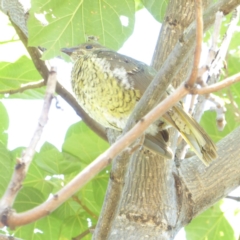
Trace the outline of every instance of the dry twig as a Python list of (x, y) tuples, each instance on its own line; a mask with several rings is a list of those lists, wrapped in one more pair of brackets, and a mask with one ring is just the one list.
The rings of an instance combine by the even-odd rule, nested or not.
[(19, 190), (21, 189), (22, 183), (25, 177), (33, 157), (35, 152), (36, 147), (41, 137), (43, 129), (47, 122), (48, 114), (55, 89), (57, 80), (56, 79), (56, 73), (53, 68), (49, 74), (43, 108), (40, 117), (37, 128), (34, 134), (28, 147), (22, 154), (21, 158), (17, 159), (17, 163), (11, 180), (0, 202), (0, 210), (1, 222), (0, 226), (8, 225), (8, 218), (11, 213), (11, 208), (17, 195)]

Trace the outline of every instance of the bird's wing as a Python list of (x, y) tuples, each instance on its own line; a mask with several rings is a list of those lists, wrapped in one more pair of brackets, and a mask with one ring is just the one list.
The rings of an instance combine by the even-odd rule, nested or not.
[(110, 68), (113, 72), (115, 68), (116, 69), (123, 69), (126, 71), (129, 81), (134, 85), (132, 86), (140, 90), (141, 95), (144, 95), (143, 94), (153, 79), (156, 73), (155, 70), (143, 63), (127, 56), (125, 56), (110, 50), (99, 50), (97, 51), (96, 52), (97, 56), (101, 58), (105, 58), (110, 64)]

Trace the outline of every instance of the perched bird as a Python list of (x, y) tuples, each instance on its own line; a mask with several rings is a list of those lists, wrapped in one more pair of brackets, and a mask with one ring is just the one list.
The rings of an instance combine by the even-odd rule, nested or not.
[[(61, 50), (73, 58), (74, 64), (71, 76), (71, 80), (73, 91), (78, 102), (90, 117), (105, 127), (122, 131), (124, 128), (128, 119), (136, 104), (139, 100), (156, 74), (155, 70), (143, 63), (126, 56), (120, 54), (96, 43), (86, 43), (74, 48), (65, 48)], [(205, 165), (209, 165), (210, 162), (217, 157), (216, 149), (215, 145), (210, 138), (198, 123), (185, 111), (181, 102), (179, 102), (169, 110), (157, 121), (148, 128), (146, 132), (146, 140), (144, 144), (151, 149), (171, 159), (171, 152), (167, 146), (168, 137), (166, 129), (171, 126), (175, 127)], [(170, 86), (167, 90), (165, 97), (175, 90)], [(155, 147), (159, 144), (159, 148)]]

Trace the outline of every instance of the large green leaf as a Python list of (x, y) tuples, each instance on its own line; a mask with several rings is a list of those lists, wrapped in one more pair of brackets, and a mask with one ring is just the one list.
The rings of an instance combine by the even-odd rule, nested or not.
[(8, 139), (8, 135), (6, 131), (8, 129), (9, 125), (9, 119), (7, 111), (4, 105), (0, 102), (0, 142), (6, 146), (7, 146)]
[[(43, 56), (44, 59), (48, 59), (60, 54), (59, 48), (63, 47), (74, 46), (86, 41), (86, 36), (97, 36), (102, 44), (114, 49), (120, 48), (133, 31), (135, 7), (134, 0), (114, 0), (116, 1), (106, 0), (102, 1), (94, 0), (89, 1), (87, 0), (44, 0), (32, 1), (32, 7), (30, 13), (30, 17), (28, 21), (29, 35), (29, 46), (41, 46), (47, 49)], [(35, 18), (36, 13), (44, 15), (47, 22), (45, 25), (41, 23)]]
[(186, 235), (187, 239), (190, 240), (204, 240), (202, 239), (211, 240), (233, 240), (235, 239), (234, 235), (234, 231), (229, 223), (226, 219), (223, 212), (220, 209), (219, 204), (216, 204), (200, 215), (194, 219), (193, 219), (191, 223), (185, 227)]
[(41, 79), (41, 77), (37, 71), (36, 71), (35, 67), (30, 59), (25, 56), (20, 57), (15, 63), (7, 62), (1, 62), (0, 65), (0, 90), (3, 91), (7, 91), (15, 89), (17, 89), (23, 84), (36, 81)]
[(168, 3), (168, 0), (142, 0), (143, 5), (144, 5), (157, 21), (162, 22), (164, 22), (163, 21), (165, 14)]
[(16, 212), (21, 212), (26, 211), (33, 208), (37, 206), (45, 200), (45, 199), (42, 193), (38, 190), (32, 187), (23, 187), (20, 191), (17, 196), (13, 207), (18, 211)]
[(99, 216), (104, 199), (106, 191), (109, 178), (109, 172), (108, 170), (104, 170), (96, 176), (93, 180), (80, 189), (78, 196), (83, 206), (85, 206), (94, 214), (90, 214), (90, 218), (94, 220), (95, 219), (96, 221), (96, 216)]
[(103, 140), (92, 131), (82, 122), (78, 122), (78, 123), (72, 125), (67, 132), (63, 146), (63, 151), (64, 151), (78, 158), (84, 163), (88, 164), (91, 162), (105, 150), (108, 148), (109, 144)]
[(62, 220), (61, 219), (57, 219), (53, 217), (50, 215), (31, 224), (25, 225), (26, 226), (18, 227), (14, 232), (14, 236), (18, 237), (22, 239), (31, 240), (44, 240), (48, 239), (55, 240), (59, 240), (62, 222)]
[(25, 180), (24, 181), (23, 185), (26, 186), (33, 187), (41, 191), (41, 192), (44, 196), (46, 200), (50, 193), (52, 193), (54, 185), (53, 185), (51, 181), (47, 180), (46, 179), (46, 172), (39, 168), (37, 164), (33, 160), (30, 167)]
[[(0, 92), (3, 91), (7, 93), (7, 92), (18, 89), (24, 84), (32, 83), (41, 80), (42, 78), (36, 69), (33, 63), (29, 58), (24, 55), (15, 62), (14, 63), (10, 62), (0, 62)], [(31, 99), (42, 99), (44, 95), (45, 91), (45, 87), (41, 87), (43, 88), (31, 89), (27, 90), (23, 92), (12, 94), (0, 94), (0, 98), (12, 98)]]
[(65, 240), (70, 239), (72, 239), (77, 236), (81, 233), (87, 229), (88, 229), (88, 225), (87, 216), (83, 215), (85, 214), (79, 214), (81, 215), (76, 214), (75, 216), (70, 216), (69, 218), (65, 219), (61, 227), (61, 239)]
[(58, 208), (53, 212), (53, 215), (58, 218), (63, 220), (68, 218), (68, 217), (76, 215), (77, 212), (78, 214), (84, 212), (84, 211), (81, 206), (77, 202), (72, 199), (74, 198), (70, 198), (70, 199), (66, 201)]
[(58, 151), (56, 147), (49, 143), (45, 143), (42, 147), (39, 153), (36, 158), (36, 164), (42, 169), (51, 175), (68, 174), (74, 172), (78, 172), (82, 169), (82, 165), (78, 158), (73, 157), (75, 156), (66, 155), (65, 153), (65, 155)]

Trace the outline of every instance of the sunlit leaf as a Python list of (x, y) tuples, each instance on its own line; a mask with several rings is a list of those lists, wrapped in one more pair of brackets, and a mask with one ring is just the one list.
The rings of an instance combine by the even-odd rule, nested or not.
[(15, 63), (7, 62), (1, 62), (0, 65), (0, 87), (1, 91), (8, 91), (13, 89), (17, 89), (23, 84), (36, 81), (41, 79), (41, 77), (37, 71), (36, 71), (35, 67), (30, 59), (25, 56), (20, 57)]
[(58, 174), (66, 174), (74, 172), (79, 172), (81, 168), (81, 164), (79, 160), (75, 158), (68, 155), (68, 159), (65, 158), (66, 155), (65, 155), (58, 151), (56, 147), (49, 143), (45, 143), (42, 147), (39, 153), (36, 158), (36, 163), (39, 167), (47, 172), (51, 175)]
[[(94, 0), (90, 1), (84, 0), (80, 1), (76, 0), (53, 0), (49, 1), (33, 1), (29, 21), (28, 19), (29, 35), (29, 46), (41, 46), (47, 49), (43, 56), (44, 59), (48, 59), (60, 54), (59, 48), (63, 47), (74, 46), (86, 41), (86, 36), (95, 36), (99, 38), (99, 42), (111, 48), (116, 49), (120, 48), (133, 31), (135, 7), (135, 4), (133, 0), (117, 0), (113, 1), (109, 0), (100, 1)], [(45, 24), (40, 23), (35, 17), (39, 17), (38, 13), (45, 17)]]
[(63, 151), (64, 151), (78, 158), (84, 163), (88, 163), (92, 162), (95, 158), (105, 150), (108, 148), (109, 144), (103, 140), (98, 136), (91, 130), (82, 122), (78, 122), (80, 123), (73, 124), (69, 129), (66, 135), (65, 140), (63, 146)]

